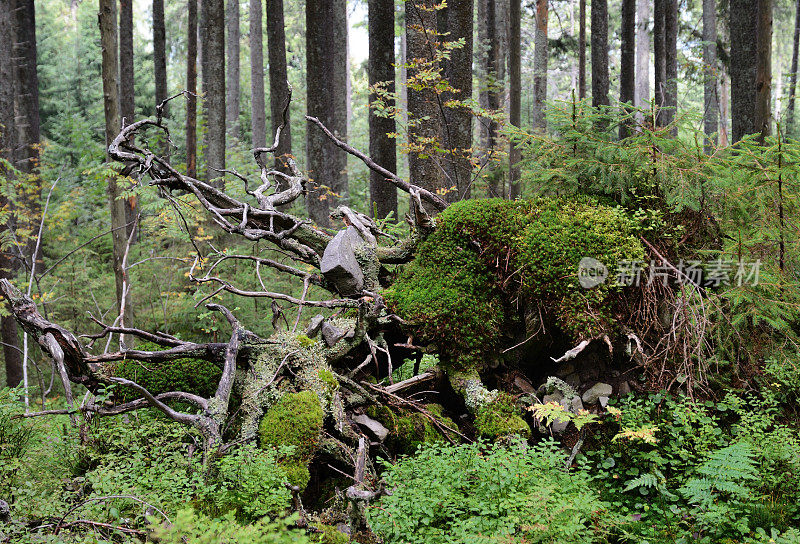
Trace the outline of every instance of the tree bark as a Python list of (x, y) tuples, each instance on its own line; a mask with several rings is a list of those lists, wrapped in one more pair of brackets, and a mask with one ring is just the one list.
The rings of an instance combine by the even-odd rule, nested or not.
[(594, 107), (606, 106), (610, 105), (609, 98), (608, 37), (608, 17), (607, 0), (592, 0), (591, 5), (591, 51), (592, 73), (592, 103)]
[(219, 171), (225, 168), (226, 125), (225, 90), (225, 51), (224, 28), (224, 0), (202, 0), (201, 4), (200, 25), (202, 29), (203, 39), (201, 43), (202, 55), (202, 88), (204, 96), (204, 109), (206, 126), (205, 177), (207, 181), (215, 180), (214, 186), (224, 187), (224, 175)]
[[(678, 84), (677, 61), (678, 8), (678, 0), (666, 0), (665, 13), (665, 73), (666, 77), (665, 88), (665, 102), (664, 121), (665, 125), (671, 124), (676, 120), (677, 106), (677, 90)], [(677, 137), (677, 126), (671, 127), (671, 134)]]
[(546, 130), (545, 110), (547, 95), (548, 44), (548, 23), (549, 13), (548, 8), (549, 0), (536, 0), (536, 19), (534, 65), (533, 128), (542, 131)]
[(197, 0), (187, 0), (188, 5), (187, 22), (187, 72), (186, 83), (188, 92), (185, 129), (186, 135), (186, 153), (187, 175), (193, 178), (197, 178), (197, 147), (196, 132), (197, 120), (196, 116), (197, 106), (196, 94), (197, 90)]
[(704, 146), (707, 154), (712, 152), (717, 143), (718, 119), (719, 113), (718, 109), (717, 80), (718, 69), (716, 44), (717, 40), (716, 19), (716, 0), (703, 0), (703, 43), (704, 79), (704, 131), (706, 136)]
[(786, 132), (790, 134), (794, 133), (795, 94), (797, 86), (798, 56), (800, 49), (800, 0), (797, 0), (795, 10), (795, 21), (794, 34), (790, 75), (790, 81), (787, 95), (788, 99), (788, 103), (786, 121)]
[(134, 121), (135, 110), (134, 87), (134, 58), (133, 35), (133, 0), (119, 0), (120, 11), (119, 24), (119, 51), (120, 73), (120, 112), (124, 126)]
[(772, 39), (773, 25), (772, 0), (758, 0), (756, 60), (756, 97), (755, 128), (761, 135), (761, 139), (771, 134), (772, 117), (771, 111), (772, 73)]
[(635, 106), (640, 109), (644, 109), (648, 106), (650, 98), (649, 80), (650, 74), (650, 37), (648, 28), (650, 18), (651, 4), (650, 0), (638, 0), (636, 18), (636, 42), (635, 46), (636, 52), (635, 95), (634, 100)]
[[(486, 87), (483, 107), (493, 112), (499, 109), (499, 94), (496, 89), (502, 84), (498, 77), (497, 68), (499, 61), (499, 46), (496, 21), (496, 0), (485, 0), (485, 31), (487, 50), (485, 63)], [(497, 137), (498, 124), (492, 119), (484, 121), (485, 131), (485, 142), (482, 154), (481, 166), (485, 166), (489, 161), (495, 150)], [(487, 196), (492, 197), (503, 196), (498, 186), (498, 176), (490, 176), (487, 188)]]
[[(263, 37), (263, 23), (262, 0), (250, 0), (249, 7), (249, 33), (251, 80), (251, 126), (252, 144), (254, 148), (266, 147), (266, 114), (264, 76)], [(267, 6), (267, 15), (270, 16), (269, 0)], [(270, 61), (270, 71), (274, 67)], [(282, 4), (280, 17), (282, 20)]]
[[(521, 0), (511, 0), (509, 17), (510, 21), (509, 32), (509, 70), (510, 114), (509, 119), (511, 126), (519, 129), (521, 125)], [(510, 142), (509, 157), (509, 195), (511, 199), (517, 198), (521, 195), (519, 163), (521, 159), (521, 152), (518, 148), (513, 138)]]
[[(155, 101), (157, 105), (167, 98), (166, 46), (165, 22), (164, 7), (164, 0), (153, 0), (153, 40), (154, 62), (155, 92)], [(168, 150), (168, 145), (165, 141), (164, 149), (166, 155)], [(167, 115), (166, 109), (163, 115)]]
[[(283, 0), (267, 0), (267, 32), (269, 60), (270, 101), (271, 121), (273, 136), (283, 121), (282, 117), (289, 100), (289, 89), (287, 69), (284, 22)], [(283, 128), (276, 153), (276, 168), (288, 173), (284, 161), (292, 154), (290, 116), (287, 108), (284, 128)]]
[[(432, 63), (437, 40), (436, 31), (437, 25), (435, 5), (439, 3), (434, 0), (407, 0), (405, 4), (408, 59), (407, 79), (411, 81), (418, 76), (416, 67), (425, 63)], [(441, 132), (441, 116), (436, 91), (430, 88), (425, 87), (421, 89), (408, 88), (408, 98), (409, 126), (409, 141), (412, 145), (421, 143), (421, 139), (438, 139)], [(430, 151), (430, 145), (426, 145), (429, 151), (427, 157), (421, 156), (426, 154), (415, 151), (409, 152), (409, 167), (411, 182), (421, 186), (432, 192), (447, 190), (447, 184), (441, 174), (441, 166), (434, 161), (438, 160)]]
[[(350, 97), (350, 82), (348, 44), (347, 0), (333, 0), (333, 43), (332, 54), (334, 66), (333, 88), (331, 93), (332, 105), (332, 121), (328, 128), (339, 138), (343, 141), (347, 141), (348, 116)], [(347, 154), (337, 148), (337, 153), (333, 156), (334, 162), (332, 166), (334, 174), (332, 187), (336, 196), (332, 204), (349, 203), (349, 195), (347, 165)]]
[(746, 135), (754, 133), (758, 131), (756, 124), (756, 85), (757, 67), (756, 58), (758, 2), (751, 0), (730, 0), (730, 16), (731, 50), (730, 61), (731, 91), (732, 143), (736, 143)]
[[(13, 46), (17, 39), (14, 19), (16, 0), (0, 0), (0, 36), (4, 36), (0, 41), (0, 157), (13, 164), (15, 157), (15, 148), (17, 144), (17, 132), (15, 116), (15, 67)], [(15, 387), (23, 380), (23, 366), (20, 354), (16, 322), (11, 315), (0, 317), (0, 339), (2, 339), (6, 378), (6, 386)], [(8, 249), (0, 252), (0, 278), (13, 278), (14, 260)], [(13, 178), (13, 171), (8, 171), (0, 162), (0, 175)], [(5, 208), (9, 203), (5, 196), (0, 195), (0, 206)], [(9, 224), (0, 225), (0, 230), (8, 230)]]
[[(369, 46), (368, 75), (370, 88), (380, 83), (385, 83), (387, 92), (394, 93), (395, 88), (394, 53), (394, 0), (368, 0), (368, 24)], [(370, 110), (369, 117), (369, 147), (370, 157), (378, 164), (393, 173), (397, 172), (395, 140), (387, 135), (396, 131), (396, 125), (393, 117), (380, 117)], [(397, 189), (375, 171), (370, 171), (370, 215), (379, 219), (392, 215), (395, 221), (398, 219)], [(373, 92), (370, 96), (370, 103), (375, 102), (376, 96)]]
[[(135, 112), (134, 56), (133, 37), (133, 0), (120, 0), (119, 35), (120, 88), (120, 106), (121, 124), (126, 125), (134, 122)], [(125, 230), (129, 237), (134, 227), (133, 222), (137, 214), (137, 196), (131, 196), (125, 199), (125, 219), (128, 226)]]
[[(636, 55), (635, 51), (636, 31), (636, 0), (622, 0), (621, 25), (621, 48), (620, 71), (620, 100), (627, 115), (630, 115), (630, 108), (625, 108), (625, 104), (632, 105), (635, 99), (635, 81)], [(632, 119), (620, 123), (620, 140), (625, 138), (631, 133)]]
[(666, 64), (665, 16), (667, 0), (654, 0), (654, 7), (653, 38), (654, 47), (654, 80), (655, 86), (654, 93), (654, 97), (656, 112), (655, 126), (665, 126), (665, 116), (663, 109), (666, 105), (666, 81), (667, 77)]
[[(445, 78), (455, 90), (451, 93), (445, 93), (441, 99), (445, 103), (451, 99), (463, 103), (471, 98), (472, 94), (473, 16), (473, 0), (464, 0), (451, 3), (447, 9), (446, 41), (464, 40), (464, 47), (452, 50), (450, 59), (445, 63)], [(448, 185), (457, 189), (447, 193), (449, 202), (469, 197), (472, 173), (471, 155), (472, 145), (472, 114), (465, 106), (445, 107), (444, 112), (443, 138), (450, 152), (446, 157), (445, 167)]]
[(578, 96), (581, 100), (586, 98), (586, 0), (580, 0), (579, 5), (579, 31), (578, 54), (578, 62), (579, 66), (578, 73)]
[(240, 9), (239, 0), (227, 0), (226, 11), (226, 53), (227, 57), (226, 64), (226, 126), (229, 137), (239, 138), (240, 89)]
[[(119, 69), (116, 0), (99, 0), (99, 9), (98, 20), (100, 31), (102, 54), (101, 66), (104, 104), (106, 149), (120, 132)], [(113, 268), (115, 277), (117, 309), (118, 314), (124, 301), (127, 315), (130, 315), (130, 292), (125, 293), (124, 286), (126, 273), (123, 267), (124, 252), (127, 243), (125, 205), (124, 200), (119, 198), (121, 193), (116, 176), (110, 176), (107, 181), (112, 233), (113, 255)]]
[[(343, 7), (343, 0), (308, 0), (306, 4), (306, 78), (308, 115), (317, 118), (332, 132), (340, 137), (346, 137), (346, 112), (341, 112), (341, 99), (346, 93), (346, 78), (340, 74), (346, 68), (337, 62), (341, 57), (332, 53), (336, 47), (346, 47), (346, 44), (337, 43), (337, 39), (344, 35), (334, 27), (341, 23), (341, 14), (337, 14)], [(321, 226), (330, 226), (329, 214), (331, 203), (335, 204), (335, 192), (347, 184), (342, 179), (346, 165), (346, 154), (309, 121), (306, 132), (307, 142), (307, 160), (310, 173), (307, 198), (307, 206), (310, 217)]]
[[(480, 108), (489, 110), (489, 90), (491, 85), (490, 76), (491, 55), (493, 55), (494, 31), (492, 22), (491, 28), (488, 21), (489, 6), (491, 2), (493, 14), (493, 0), (477, 0), (477, 53), (475, 61), (477, 66), (478, 98)], [(485, 163), (485, 154), (490, 145), (490, 123), (484, 119), (480, 119), (478, 123), (479, 141), (481, 152), (481, 163)]]

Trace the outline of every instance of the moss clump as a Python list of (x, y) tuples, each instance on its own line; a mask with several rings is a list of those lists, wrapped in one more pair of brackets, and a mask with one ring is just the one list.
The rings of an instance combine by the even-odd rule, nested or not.
[(480, 437), (492, 440), (511, 435), (519, 435), (526, 439), (530, 437), (531, 431), (529, 426), (520, 415), (520, 410), (516, 408), (512, 397), (501, 392), (496, 400), (480, 409), (474, 423)]
[(292, 452), (280, 460), (280, 464), (287, 472), (289, 482), (302, 488), (306, 486), (310, 478), (307, 466), (318, 449), (323, 422), (323, 413), (318, 396), (309, 390), (285, 395), (267, 411), (259, 426), (259, 443), (262, 448), (292, 446)]
[(323, 524), (319, 524), (315, 527), (321, 532), (317, 536), (318, 540), (316, 541), (322, 544), (345, 544), (350, 542), (350, 536), (338, 530), (336, 526)]
[(332, 371), (323, 368), (318, 371), (318, 375), (321, 382), (325, 385), (329, 392), (333, 392), (339, 388), (339, 383)]
[[(426, 416), (419, 412), (406, 412), (397, 414), (385, 406), (369, 406), (366, 411), (367, 415), (383, 424), (391, 432), (387, 443), (391, 448), (401, 453), (413, 454), (420, 444), (443, 441), (445, 438), (435, 425)], [(437, 404), (427, 404), (424, 408), (438, 419), (442, 425), (454, 429), (459, 429), (454, 421), (448, 417), (443, 415), (443, 408)]]
[[(158, 394), (171, 391), (184, 391), (206, 398), (212, 397), (216, 390), (221, 374), (221, 370), (216, 364), (202, 359), (192, 358), (183, 358), (174, 360), (142, 363), (134, 360), (124, 360), (116, 363), (110, 364), (107, 370), (111, 375), (130, 380), (144, 387), (153, 394)], [(142, 397), (139, 393), (129, 388), (121, 387), (114, 392), (120, 403)], [(142, 342), (136, 348), (145, 351), (159, 351), (164, 349), (154, 343)]]
[(316, 340), (310, 338), (305, 334), (300, 334), (296, 337), (298, 344), (304, 348), (308, 348), (312, 347), (316, 344)]
[(383, 293), (391, 308), (403, 318), (416, 324), (423, 339), (448, 347), (450, 362), (461, 368), (475, 368), (484, 363), (499, 346), (502, 331), (518, 317), (518, 309), (510, 302), (516, 299), (539, 305), (549, 322), (578, 337), (594, 337), (615, 325), (608, 298), (617, 288), (609, 282), (588, 290), (581, 287), (577, 278), (578, 264), (583, 257), (592, 257), (609, 266), (621, 260), (639, 260), (645, 254), (635, 234), (635, 223), (618, 210), (587, 199), (574, 201), (558, 198), (540, 198), (529, 201), (509, 201), (501, 199), (467, 200), (453, 204), (437, 217), (437, 228), (420, 246), (414, 261), (405, 267), (394, 284)]

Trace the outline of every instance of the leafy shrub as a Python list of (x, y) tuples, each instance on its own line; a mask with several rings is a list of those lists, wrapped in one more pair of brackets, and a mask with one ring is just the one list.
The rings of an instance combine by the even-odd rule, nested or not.
[(12, 485), (20, 468), (23, 458), (32, 438), (33, 428), (26, 420), (13, 418), (20, 412), (19, 398), (15, 389), (0, 389), (0, 492), (4, 495), (10, 491), (9, 487)]
[(584, 472), (565, 472), (564, 467), (566, 456), (550, 441), (531, 448), (520, 442), (508, 447), (480, 444), (452, 446), (434, 444), (421, 447), (415, 456), (403, 458), (395, 465), (385, 462), (384, 479), (394, 494), (383, 498), (368, 511), (371, 527), (389, 543), (418, 544), (449, 543), (469, 544), (510, 541), (532, 542), (586, 543), (602, 541), (613, 517), (591, 486), (588, 474)]
[(615, 319), (608, 307), (609, 296), (615, 289), (611, 281), (590, 290), (582, 289), (577, 280), (578, 262), (585, 256), (593, 257), (609, 265), (623, 259), (634, 260), (642, 257), (643, 251), (634, 234), (634, 223), (617, 210), (586, 199), (572, 201), (556, 198), (539, 198), (529, 201), (509, 201), (501, 199), (467, 200), (453, 204), (437, 217), (437, 228), (420, 246), (414, 261), (403, 270), (395, 283), (385, 293), (388, 303), (402, 316), (417, 325), (425, 338), (446, 347), (452, 359), (464, 368), (483, 364), (498, 347), (503, 327), (518, 314), (505, 306), (512, 294), (540, 307), (553, 324), (578, 337), (592, 337), (612, 327)]
[(153, 524), (154, 536), (163, 544), (311, 544), (310, 540), (303, 531), (288, 527), (293, 519), (273, 521), (262, 520), (246, 525), (239, 525), (232, 513), (220, 518), (210, 518), (200, 513), (190, 510), (181, 510), (170, 525)]

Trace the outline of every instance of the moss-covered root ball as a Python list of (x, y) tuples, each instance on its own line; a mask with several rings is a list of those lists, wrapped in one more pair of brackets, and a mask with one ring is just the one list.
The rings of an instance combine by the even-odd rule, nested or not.
[(259, 445), (263, 448), (275, 447), (281, 450), (291, 446), (291, 451), (282, 457), (280, 463), (286, 471), (289, 483), (304, 489), (310, 478), (308, 466), (319, 446), (324, 416), (318, 395), (310, 391), (286, 394), (269, 409), (261, 421), (259, 427)]
[(479, 436), (494, 441), (501, 438), (515, 435), (527, 439), (531, 436), (531, 430), (529, 426), (520, 415), (521, 411), (515, 406), (513, 398), (505, 393), (500, 393), (494, 401), (480, 408), (475, 421), (475, 426)]

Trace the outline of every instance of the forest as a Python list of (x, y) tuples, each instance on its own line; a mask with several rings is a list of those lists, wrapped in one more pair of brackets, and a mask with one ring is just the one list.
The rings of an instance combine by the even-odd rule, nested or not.
[(800, 28), (799, 0), (0, 0), (0, 517), (0, 544), (156, 543), (171, 544), (519, 544), (648, 543), (800, 544), (800, 124), (795, 118)]

